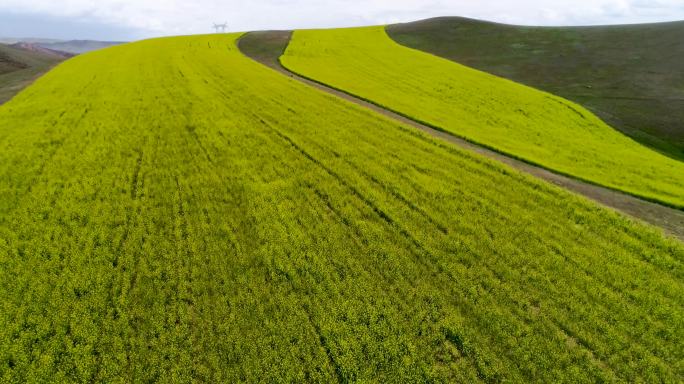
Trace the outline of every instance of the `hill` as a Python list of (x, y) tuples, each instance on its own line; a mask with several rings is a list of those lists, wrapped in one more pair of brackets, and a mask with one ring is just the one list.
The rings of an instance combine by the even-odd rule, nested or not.
[(237, 34), (148, 40), (78, 56), (57, 67), (0, 109), (0, 376), (3, 381), (189, 382), (282, 381), (476, 382), (481, 381), (679, 381), (683, 376), (684, 247), (657, 232), (512, 169), (432, 139), (418, 131), (296, 82), (242, 55), (236, 47)]
[(434, 127), (531, 163), (574, 177), (678, 208), (684, 208), (684, 164), (647, 148), (620, 134), (587, 110), (572, 102), (435, 56), (401, 46), (390, 39), (381, 26), (347, 29), (296, 31), (281, 61), (289, 70), (342, 90)]
[(21, 90), (37, 77), (47, 71), (52, 67), (66, 58), (65, 54), (42, 49), (38, 50), (32, 49), (28, 49), (25, 45), (14, 46), (4, 45), (0, 44), (0, 104), (4, 103)]
[(403, 45), (428, 52), (497, 75), (547, 91), (582, 104), (613, 126), (636, 140), (677, 159), (684, 160), (684, 72), (681, 67), (684, 60), (684, 22), (614, 26), (572, 27), (532, 27), (507, 25), (455, 17), (448, 17), (388, 26), (387, 31), (390, 37)]

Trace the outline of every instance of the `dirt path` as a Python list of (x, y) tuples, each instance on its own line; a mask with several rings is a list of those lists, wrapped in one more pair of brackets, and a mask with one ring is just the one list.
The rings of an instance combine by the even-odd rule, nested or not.
[(540, 178), (586, 197), (608, 207), (612, 208), (629, 216), (661, 228), (667, 233), (684, 241), (684, 212), (646, 201), (615, 191), (557, 174), (545, 169), (512, 158), (427, 126), (343, 92), (297, 75), (284, 68), (279, 62), (279, 58), (284, 52), (292, 36), (292, 31), (264, 31), (245, 34), (238, 42), (239, 49), (247, 56), (288, 76), (318, 89), (350, 101), (425, 132), (432, 136), (454, 144), (466, 149), (507, 164), (519, 170)]

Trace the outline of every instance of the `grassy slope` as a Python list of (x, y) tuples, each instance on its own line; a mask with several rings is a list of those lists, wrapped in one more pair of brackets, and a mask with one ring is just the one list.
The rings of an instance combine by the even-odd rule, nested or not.
[(281, 61), (288, 69), (356, 95), (428, 124), (533, 163), (586, 180), (679, 208), (684, 208), (684, 164), (644, 147), (612, 129), (584, 108), (558, 97), (427, 54), (400, 46), (386, 35), (383, 27), (331, 30), (296, 31)]
[(684, 72), (681, 67), (684, 60), (684, 22), (618, 26), (580, 27), (527, 27), (506, 25), (454, 17), (433, 19), (389, 26), (387, 30), (391, 37), (404, 45), (432, 53), (490, 73), (527, 84), (573, 100), (591, 109), (613, 126), (641, 142), (684, 161)]
[(276, 69), (281, 68), (278, 60), (285, 50), (291, 38), (292, 31), (256, 31), (244, 34), (239, 41), (239, 49), (247, 56), (261, 63)]
[(0, 104), (4, 103), (35, 79), (39, 75), (45, 72), (64, 59), (55, 55), (51, 55), (24, 50), (5, 45), (0, 44)]
[(239, 54), (232, 35), (160, 39), (121, 46), (77, 57), (56, 68), (0, 109), (0, 380), (5, 381), (68, 381), (140, 382), (153, 380), (187, 382), (368, 380), (522, 381), (681, 380), (684, 376), (684, 248), (653, 231), (565, 192), (487, 160), (435, 142), (423, 134), (295, 82)]

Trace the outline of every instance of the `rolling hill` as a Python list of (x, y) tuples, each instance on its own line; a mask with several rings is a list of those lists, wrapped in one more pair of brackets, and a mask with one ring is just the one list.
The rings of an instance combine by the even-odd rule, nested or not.
[(589, 111), (570, 101), (428, 54), (401, 46), (388, 37), (383, 26), (345, 29), (295, 31), (292, 40), (280, 60), (286, 68), (298, 74), (344, 91), (431, 126), (517, 158), (567, 175), (680, 209), (684, 209), (684, 163), (670, 158), (637, 143), (611, 128)]
[(680, 381), (684, 375), (684, 245), (655, 231), (553, 186), (476, 155), (434, 140), (414, 129), (290, 79), (242, 55), (235, 45), (239, 34), (152, 39), (77, 56), (48, 73), (0, 109), (0, 377), (1, 381), (204, 382), (269, 381), (489, 382), (502, 381)]
[(613, 26), (573, 27), (532, 27), (507, 25), (456, 17), (446, 17), (388, 26), (387, 31), (390, 37), (403, 45), (428, 52), (497, 75), (541, 89), (577, 102), (591, 110), (614, 127), (635, 139), (679, 160), (684, 160), (684, 72), (681, 67), (684, 60), (684, 21), (667, 23)]
[(0, 45), (0, 104), (4, 103), (20, 91), (41, 74), (47, 71), (52, 67), (65, 59), (65, 55), (60, 53), (46, 50), (34, 50), (21, 46)]

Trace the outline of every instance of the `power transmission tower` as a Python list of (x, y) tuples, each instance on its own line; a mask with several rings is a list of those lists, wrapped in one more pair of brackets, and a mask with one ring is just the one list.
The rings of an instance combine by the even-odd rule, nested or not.
[(214, 23), (213, 25), (214, 30), (215, 28), (216, 33), (225, 33), (228, 26), (227, 22), (222, 23), (224, 24), (220, 24)]

